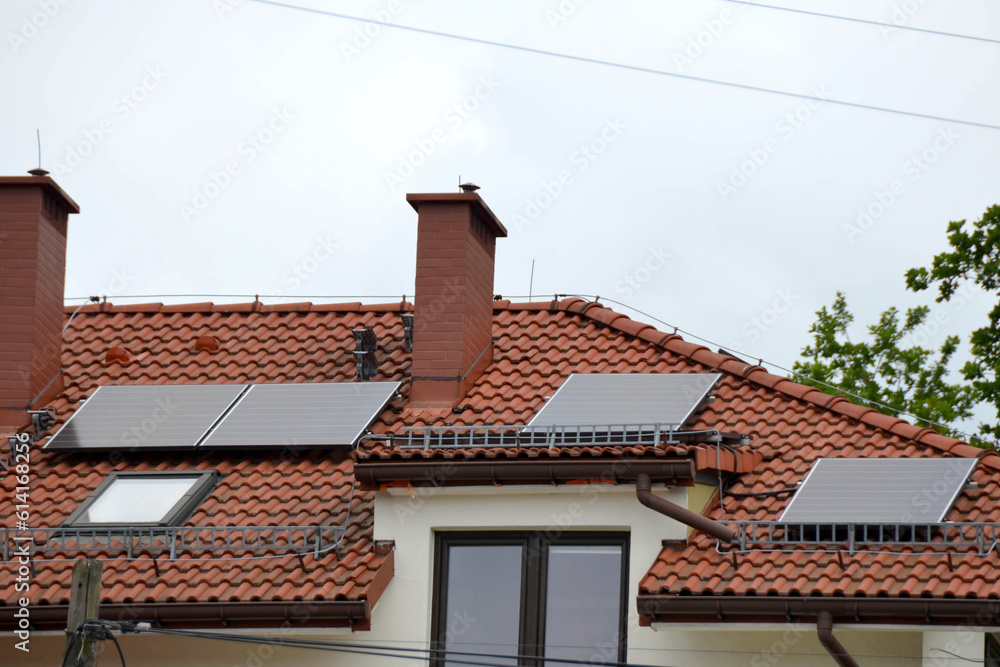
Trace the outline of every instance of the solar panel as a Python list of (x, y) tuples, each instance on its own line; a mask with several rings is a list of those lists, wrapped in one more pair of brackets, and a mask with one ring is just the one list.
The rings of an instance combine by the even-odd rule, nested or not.
[(145, 449), (189, 449), (195, 446), (218, 418), (237, 398), (246, 385), (142, 385), (138, 386), (102, 386), (97, 389), (44, 447), (51, 450)]
[(839, 524), (890, 524), (937, 523), (942, 521), (974, 468), (978, 460), (971, 458), (820, 458), (815, 463), (779, 520), (788, 523)]
[(677, 428), (684, 424), (722, 376), (716, 373), (668, 373), (664, 374), (571, 374), (529, 423), (529, 427), (581, 425), (661, 424)]
[(202, 443), (202, 447), (352, 446), (383, 410), (400, 386), (399, 382), (359, 382), (353, 383), (265, 384), (252, 386)]

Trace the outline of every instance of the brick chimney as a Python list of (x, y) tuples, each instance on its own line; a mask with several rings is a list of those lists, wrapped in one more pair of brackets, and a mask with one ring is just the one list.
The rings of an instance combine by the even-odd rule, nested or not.
[(42, 170), (33, 170), (37, 175), (22, 177), (0, 177), (0, 436), (31, 422), (27, 410), (42, 407), (62, 389), (61, 360), (65, 268), (68, 213), (79, 213), (79, 206)]
[(496, 238), (507, 236), (507, 231), (479, 195), (473, 192), (437, 194), (407, 194), (407, 200), (418, 213), (414, 331), (409, 406), (414, 407), (439, 408), (450, 407), (458, 403), (492, 360), (493, 288)]

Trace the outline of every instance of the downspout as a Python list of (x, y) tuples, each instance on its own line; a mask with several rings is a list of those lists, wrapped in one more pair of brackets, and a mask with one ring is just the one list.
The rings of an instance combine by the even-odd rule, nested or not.
[(655, 511), (727, 543), (735, 543), (737, 539), (737, 532), (700, 514), (696, 513), (657, 496), (653, 495), (651, 477), (645, 473), (639, 473), (636, 477), (636, 494), (640, 503)]
[(829, 611), (820, 611), (817, 615), (817, 629), (819, 641), (828, 652), (834, 659), (840, 667), (859, 667), (858, 663), (854, 660), (848, 652), (833, 634), (833, 621), (832, 616)]

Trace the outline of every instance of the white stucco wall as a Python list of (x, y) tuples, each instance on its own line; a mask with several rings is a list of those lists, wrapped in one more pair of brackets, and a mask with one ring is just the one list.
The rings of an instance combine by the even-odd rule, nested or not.
[(931, 631), (923, 634), (922, 654), (924, 659), (920, 667), (950, 667), (962, 664), (967, 665), (973, 664), (968, 660), (975, 660), (982, 664), (985, 657), (985, 638), (983, 633), (971, 627), (967, 629), (962, 629), (939, 631)]
[[(656, 629), (661, 647), (669, 647), (667, 664), (689, 667), (722, 667), (736, 665), (752, 667), (836, 667), (836, 663), (819, 642), (815, 625), (807, 623), (788, 623), (780, 626), (744, 626), (709, 630), (694, 628), (671, 628), (658, 625)], [(908, 629), (846, 629), (834, 627), (835, 636), (863, 667), (921, 667), (921, 633)], [(647, 657), (640, 650), (629, 657), (636, 662), (646, 662)]]

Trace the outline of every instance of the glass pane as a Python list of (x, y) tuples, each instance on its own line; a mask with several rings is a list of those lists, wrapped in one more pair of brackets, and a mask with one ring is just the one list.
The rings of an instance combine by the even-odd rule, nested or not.
[[(450, 546), (448, 559), (446, 616), (443, 630), (446, 650), (487, 653), (515, 656), (518, 651), (521, 599), (522, 546), (518, 545), (496, 545), (492, 546)], [(516, 659), (491, 658), (487, 660), (454, 655), (455, 660), (471, 660), (501, 665), (517, 665)]]
[(581, 660), (590, 665), (617, 661), (621, 623), (622, 549), (620, 545), (596, 546), (553, 546), (549, 548), (546, 592), (545, 627), (545, 656)]
[(91, 523), (107, 523), (128, 524), (155, 523), (161, 521), (167, 513), (192, 487), (197, 482), (198, 477), (119, 477), (99, 497), (80, 518), (78, 522)]

